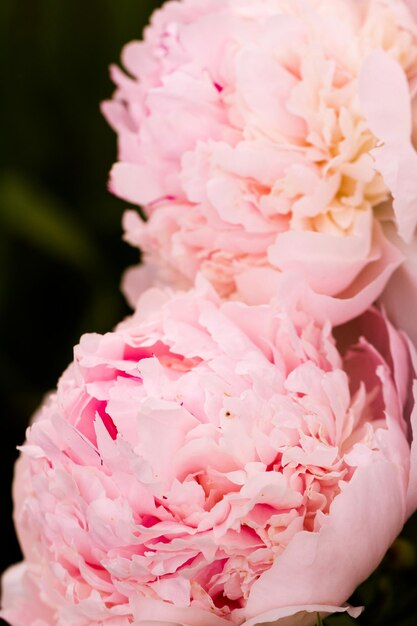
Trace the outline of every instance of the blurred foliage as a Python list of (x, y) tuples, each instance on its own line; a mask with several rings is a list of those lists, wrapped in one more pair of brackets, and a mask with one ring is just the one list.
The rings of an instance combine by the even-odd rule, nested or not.
[[(137, 253), (121, 242), (120, 220), (124, 204), (106, 192), (107, 175), (116, 154), (115, 136), (99, 113), (99, 102), (111, 95), (113, 88), (108, 77), (107, 65), (118, 60), (124, 43), (139, 36), (150, 12), (161, 3), (149, 0), (91, 0), (87, 3), (50, 0), (0, 0), (0, 65), (3, 91), (1, 100), (0, 205), (0, 390), (5, 442), (1, 457), (3, 488), (2, 501), (3, 539), (0, 569), (17, 560), (19, 552), (11, 521), (10, 485), (16, 445), (22, 442), (28, 420), (47, 390), (54, 387), (60, 373), (71, 359), (72, 347), (84, 331), (109, 331), (128, 311), (118, 288), (121, 272), (137, 260)], [(350, 603), (367, 607), (357, 622), (344, 614), (324, 619), (325, 626), (347, 626), (360, 623), (365, 626), (415, 626), (417, 622), (417, 521), (414, 517), (407, 525), (402, 538), (395, 543), (380, 567), (354, 594)]]

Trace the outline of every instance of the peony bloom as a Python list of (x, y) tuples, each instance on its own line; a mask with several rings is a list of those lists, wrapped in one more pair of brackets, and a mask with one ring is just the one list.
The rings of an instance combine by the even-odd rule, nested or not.
[(329, 326), (312, 321), (302, 310), (222, 301), (200, 278), (197, 287), (186, 294), (152, 290), (143, 295), (135, 315), (106, 335), (85, 335), (75, 350), (75, 358), (29, 428), (15, 475), (15, 521), (26, 560), (4, 576), (3, 616), (14, 626), (162, 626), (226, 626), (270, 622), (290, 626), (315, 623), (316, 614), (346, 610), (345, 602), (357, 585), (373, 571), (417, 504), (415, 443), (409, 444), (416, 416), (410, 391), (413, 372), (408, 342), (374, 309), (344, 330), (344, 345), (336, 343)]
[[(144, 208), (146, 224), (135, 211), (127, 211), (124, 222), (127, 241), (142, 248), (149, 267), (164, 281), (172, 281), (181, 288), (191, 285), (200, 270), (221, 295), (255, 303), (268, 302), (279, 289), (284, 272), (307, 284), (308, 306), (318, 318), (341, 323), (363, 312), (381, 293), (390, 275), (403, 259), (400, 250), (382, 233), (381, 220), (395, 221), (402, 239), (410, 239), (417, 221), (417, 157), (411, 142), (411, 98), (417, 86), (417, 26), (405, 0), (187, 0), (170, 2), (155, 13), (142, 41), (126, 45), (122, 58), (127, 74), (113, 66), (111, 75), (118, 88), (112, 101), (103, 104), (103, 111), (119, 136), (119, 161), (112, 169), (109, 188), (120, 197)], [(125, 290), (133, 302), (147, 281), (141, 273), (128, 275)]]

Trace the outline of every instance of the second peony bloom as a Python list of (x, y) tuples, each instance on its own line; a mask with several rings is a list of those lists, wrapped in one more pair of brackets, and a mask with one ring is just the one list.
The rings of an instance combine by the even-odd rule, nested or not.
[[(417, 74), (417, 26), (405, 0), (184, 0), (168, 3), (155, 14), (142, 42), (134, 42), (125, 47), (122, 59), (128, 75), (114, 67), (111, 74), (118, 88), (113, 99), (102, 106), (106, 116), (119, 135), (119, 161), (111, 172), (110, 189), (125, 200), (143, 206), (146, 224), (134, 210), (125, 215), (126, 240), (143, 249), (149, 270), (153, 265), (160, 280), (189, 287), (200, 270), (223, 297), (234, 297), (250, 303), (268, 302), (279, 290), (288, 273), (305, 284), (305, 304), (316, 318), (339, 324), (360, 315), (378, 298), (391, 275), (403, 260), (402, 253), (385, 228), (387, 222), (395, 223), (402, 240), (410, 242), (417, 222), (417, 156), (412, 143), (414, 98)], [(143, 272), (127, 274), (125, 289), (133, 302), (146, 282)]]
[(200, 278), (196, 287), (185, 294), (152, 289), (143, 296), (135, 314), (107, 335), (85, 335), (75, 350), (75, 358), (29, 428), (17, 469), (14, 489), (16, 525), (26, 560), (8, 571), (3, 579), (3, 616), (14, 626), (117, 626), (161, 624), (192, 626), (252, 626), (259, 623), (314, 625), (317, 612), (356, 611), (344, 605), (356, 586), (373, 571), (417, 504), (417, 458), (412, 433), (417, 417), (410, 389), (415, 375), (408, 340), (374, 309), (343, 330), (343, 343), (336, 341), (328, 325), (315, 322), (299, 308), (220, 301), (218, 295)]

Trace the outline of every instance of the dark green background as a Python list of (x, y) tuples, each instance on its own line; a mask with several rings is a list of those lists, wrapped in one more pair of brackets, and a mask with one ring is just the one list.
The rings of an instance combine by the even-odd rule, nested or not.
[[(108, 77), (108, 64), (118, 61), (122, 44), (139, 36), (150, 14), (160, 3), (146, 0), (0, 0), (0, 81), (1, 87), (0, 146), (0, 381), (2, 438), (1, 467), (1, 532), (0, 571), (20, 557), (11, 520), (10, 486), (16, 445), (23, 441), (25, 427), (45, 392), (54, 387), (58, 377), (72, 357), (72, 347), (84, 331), (109, 331), (128, 311), (118, 290), (120, 276), (124, 268), (137, 261), (137, 253), (121, 241), (120, 220), (124, 203), (110, 196), (106, 189), (107, 175), (116, 154), (115, 136), (100, 115), (98, 102), (111, 96), (113, 89)], [(411, 581), (417, 573), (415, 553), (417, 521), (412, 521), (407, 530), (408, 540), (397, 543), (378, 572), (362, 588), (353, 601), (369, 606), (359, 621), (363, 625), (417, 626), (417, 585)], [(339, 617), (328, 620), (329, 625), (354, 624), (351, 620)]]

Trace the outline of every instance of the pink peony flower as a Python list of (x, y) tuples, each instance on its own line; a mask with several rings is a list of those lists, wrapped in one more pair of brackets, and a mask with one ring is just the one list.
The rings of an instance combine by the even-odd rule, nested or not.
[[(417, 223), (417, 157), (411, 142), (411, 98), (417, 84), (417, 28), (406, 2), (393, 0), (185, 0), (167, 3), (163, 9), (155, 12), (143, 42), (132, 42), (123, 51), (122, 59), (128, 75), (113, 66), (112, 76), (118, 88), (112, 101), (103, 104), (103, 111), (119, 136), (119, 161), (112, 169), (109, 188), (123, 199), (142, 206), (148, 219), (146, 224), (135, 211), (127, 211), (124, 221), (127, 241), (142, 248), (152, 272), (160, 266), (159, 277), (183, 287), (191, 285), (200, 270), (223, 296), (233, 296), (252, 304), (266, 302), (279, 290), (284, 272), (307, 284), (309, 306), (319, 318), (341, 323), (363, 312), (381, 293), (390, 275), (402, 260), (401, 252), (381, 231), (380, 219), (395, 219), (401, 236), (409, 240)], [(143, 287), (142, 275), (128, 275), (125, 290), (133, 303)]]
[(186, 293), (151, 290), (142, 297), (136, 314), (107, 335), (85, 335), (75, 350), (75, 359), (59, 381), (57, 392), (48, 397), (30, 429), (17, 466), (14, 488), (16, 525), (25, 557), (24, 563), (11, 569), (4, 578), (3, 616), (14, 626), (162, 626), (224, 626), (270, 622), (288, 626), (314, 624), (317, 611), (324, 614), (348, 609), (344, 603), (358, 584), (373, 571), (417, 504), (416, 444), (410, 442), (417, 415), (410, 392), (413, 370), (407, 339), (374, 309), (343, 331), (344, 345), (335, 343), (328, 324), (320, 325), (300, 310), (221, 301), (201, 278), (196, 288)]

